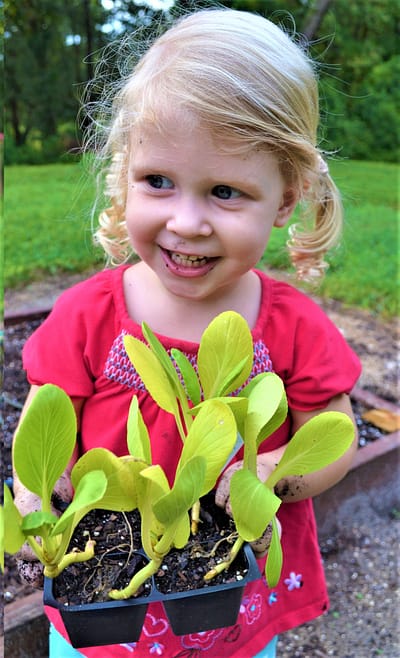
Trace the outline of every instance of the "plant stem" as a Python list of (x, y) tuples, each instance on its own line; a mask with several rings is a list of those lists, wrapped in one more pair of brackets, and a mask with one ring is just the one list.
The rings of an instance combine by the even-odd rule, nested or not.
[(33, 536), (28, 536), (27, 535), (26, 540), (29, 545), (42, 564), (44, 564), (44, 556), (42, 547), (38, 542)]
[(200, 501), (196, 501), (192, 507), (191, 512), (191, 531), (192, 535), (196, 535), (198, 530), (198, 526), (200, 518)]
[(212, 569), (205, 574), (204, 579), (207, 582), (211, 580), (216, 576), (221, 573), (225, 570), (229, 568), (237, 556), (245, 541), (239, 536), (230, 550), (229, 556), (226, 560), (222, 562), (217, 565)]
[(58, 564), (46, 565), (44, 571), (44, 575), (50, 578), (53, 578), (57, 576), (67, 567), (74, 563), (86, 561), (94, 557), (94, 547), (96, 543), (94, 540), (88, 540), (83, 551), (73, 551), (65, 555)]
[(144, 583), (145, 581), (157, 572), (162, 562), (162, 558), (158, 560), (153, 559), (144, 567), (137, 572), (126, 587), (121, 590), (114, 589), (109, 592), (109, 597), (115, 600), (124, 600), (134, 596), (139, 589)]

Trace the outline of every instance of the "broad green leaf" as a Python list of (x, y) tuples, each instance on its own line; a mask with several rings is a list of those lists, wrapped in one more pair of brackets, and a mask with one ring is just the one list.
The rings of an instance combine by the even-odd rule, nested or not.
[[(143, 471), (148, 468), (148, 465), (142, 462), (136, 460), (130, 456), (121, 458), (129, 470), (131, 479), (134, 484), (135, 492), (135, 507), (139, 509), (142, 519), (142, 533), (146, 531), (146, 528), (151, 527), (152, 516), (151, 501), (151, 491), (152, 483), (144, 478), (140, 477)], [(145, 527), (146, 521), (149, 524)]]
[(104, 494), (98, 501), (96, 505), (99, 509), (105, 509), (119, 511), (128, 511), (134, 509), (137, 505), (137, 494), (135, 484), (135, 480), (131, 477), (131, 473), (123, 458), (119, 458), (110, 451), (104, 448), (93, 448), (79, 458), (72, 470), (71, 477), (71, 482), (76, 491), (80, 481), (88, 472), (95, 471), (103, 471), (107, 480), (107, 487)]
[[(163, 369), (169, 381), (171, 388), (183, 411), (184, 417), (188, 413), (189, 407), (186, 393), (176, 370), (168, 353), (162, 344), (144, 321), (142, 324), (142, 332), (149, 345), (150, 349)], [(179, 414), (179, 422), (178, 417), (179, 411), (174, 412), (174, 414), (178, 425), (180, 425), (181, 419)], [(184, 440), (184, 436), (182, 434), (183, 430), (180, 430), (182, 440)]]
[(336, 461), (350, 448), (355, 436), (355, 430), (352, 420), (345, 413), (334, 411), (327, 411), (313, 417), (303, 425), (299, 429), (290, 440), (278, 465), (265, 483), (272, 489), (278, 481), (284, 477), (296, 475), (304, 475), (321, 469)]
[(127, 470), (132, 481), (129, 486), (135, 492), (135, 497), (139, 495), (139, 489), (142, 482), (141, 478), (138, 477), (144, 469), (148, 468), (149, 465), (145, 462), (138, 459), (130, 455), (127, 455), (119, 458), (124, 465)]
[(160, 498), (153, 506), (154, 513), (159, 521), (166, 527), (176, 522), (183, 514), (187, 514), (191, 507), (199, 498), (201, 493), (206, 472), (206, 459), (201, 456), (195, 456), (185, 463), (176, 476), (174, 485), (170, 492)]
[(279, 404), (279, 405), (270, 421), (263, 427), (258, 436), (257, 441), (257, 449), (262, 442), (273, 434), (285, 421), (287, 417), (288, 411), (288, 405), (285, 390)]
[(147, 324), (143, 322), (142, 325), (142, 332), (144, 337), (148, 343), (152, 352), (162, 367), (170, 382), (171, 386), (175, 393), (176, 397), (180, 398), (183, 394), (183, 389), (177, 372), (166, 349), (155, 335)]
[(81, 478), (75, 491), (73, 500), (66, 510), (58, 520), (51, 533), (54, 536), (63, 532), (68, 525), (75, 525), (92, 509), (98, 507), (98, 503), (103, 496), (107, 488), (107, 478), (104, 472), (99, 470), (95, 470), (87, 473)]
[(231, 479), (230, 486), (230, 498), (233, 517), (238, 531), (241, 537), (246, 541), (253, 541), (259, 538), (263, 533), (280, 506), (281, 500), (257, 478), (254, 474), (247, 470), (239, 470), (234, 473)]
[(247, 398), (239, 397), (225, 397), (213, 397), (212, 400), (206, 400), (201, 402), (197, 405), (191, 409), (191, 413), (196, 416), (202, 408), (210, 404), (210, 402), (220, 402), (220, 403), (228, 406), (231, 410), (237, 422), (245, 418), (246, 414), (247, 414), (248, 402)]
[(42, 498), (44, 506), (50, 505), (50, 498), (56, 482), (65, 470), (72, 455), (75, 446), (77, 429), (76, 416), (71, 400), (63, 390), (51, 384), (47, 384), (39, 388), (18, 428), (14, 442), (13, 454), (14, 466), (21, 482), (32, 492)]
[(199, 404), (201, 400), (201, 390), (199, 380), (196, 371), (187, 357), (180, 350), (172, 349), (171, 354), (175, 361), (181, 373), (186, 389), (188, 396), (193, 405)]
[(268, 586), (272, 588), (278, 584), (282, 570), (283, 558), (282, 548), (280, 540), (278, 528), (275, 517), (272, 518), (272, 537), (270, 546), (268, 552), (265, 568), (265, 573)]
[(49, 512), (37, 511), (27, 514), (22, 518), (21, 529), (25, 536), (34, 536), (36, 535), (44, 537), (50, 534), (50, 531), (58, 520), (57, 516)]
[[(258, 379), (257, 384), (248, 390), (248, 414), (245, 420), (244, 441), (249, 440), (256, 443), (256, 447), (266, 436), (266, 427), (270, 424), (277, 427), (281, 424), (282, 413), (285, 408), (282, 404), (282, 399), (286, 399), (283, 383), (281, 379), (273, 373), (263, 373), (263, 376)], [(279, 415), (275, 421), (275, 414)]]
[(164, 495), (170, 491), (170, 487), (165, 473), (160, 465), (152, 465), (145, 469), (141, 472), (141, 476), (150, 480), (155, 488), (156, 493), (152, 495), (152, 500), (156, 501), (160, 497)]
[[(244, 432), (244, 422), (247, 414), (248, 402), (247, 398), (241, 397), (216, 397), (211, 399), (213, 402), (217, 401), (222, 403), (228, 406), (231, 410), (234, 416), (237, 426), (238, 432), (242, 435)], [(210, 403), (210, 400), (206, 400), (190, 410), (193, 415), (197, 415), (202, 407)]]
[(18, 509), (14, 503), (12, 495), (8, 486), (4, 484), (4, 506), (3, 510), (4, 520), (4, 549), (7, 553), (12, 554), (18, 552), (26, 540), (26, 539), (21, 529), (22, 517)]
[(176, 548), (180, 549), (185, 547), (189, 539), (190, 533), (190, 518), (188, 513), (182, 515), (182, 517), (177, 525), (173, 543)]
[(156, 403), (164, 410), (176, 416), (179, 412), (177, 401), (177, 396), (173, 386), (163, 367), (160, 363), (155, 354), (143, 343), (139, 340), (127, 334), (124, 338), (124, 345), (129, 358), (140, 376), (147, 390)]
[[(206, 399), (217, 396), (226, 395), (235, 390), (247, 380), (251, 371), (253, 360), (253, 343), (251, 333), (246, 322), (237, 312), (227, 311), (219, 315), (208, 325), (201, 338), (198, 354), (198, 369), (200, 382)], [(231, 378), (234, 371), (235, 377)], [(239, 363), (241, 367), (237, 370)], [(229, 387), (226, 382), (230, 382)]]
[[(243, 382), (242, 377), (243, 370), (249, 360), (249, 357), (244, 357), (227, 375), (219, 384), (218, 397), (223, 396), (227, 396), (233, 391), (240, 387)], [(211, 398), (213, 399), (217, 397), (214, 393)]]
[(162, 536), (164, 529), (163, 525), (157, 520), (153, 512), (153, 504), (162, 496), (170, 490), (169, 484), (165, 474), (160, 465), (154, 465), (146, 468), (142, 470), (138, 479), (138, 505), (141, 517), (141, 530), (142, 544), (147, 556), (151, 559), (157, 558), (153, 550), (153, 548), (158, 538)]
[(187, 436), (177, 468), (177, 476), (188, 461), (197, 456), (203, 456), (206, 461), (206, 472), (203, 487), (200, 495), (203, 496), (213, 488), (234, 445), (237, 437), (237, 430), (234, 417), (228, 406), (221, 402), (214, 400), (206, 402), (195, 418)]
[(128, 416), (127, 427), (127, 442), (129, 453), (133, 456), (149, 464), (152, 462), (151, 449), (151, 445), (148, 431), (139, 408), (137, 396), (134, 396), (131, 402)]

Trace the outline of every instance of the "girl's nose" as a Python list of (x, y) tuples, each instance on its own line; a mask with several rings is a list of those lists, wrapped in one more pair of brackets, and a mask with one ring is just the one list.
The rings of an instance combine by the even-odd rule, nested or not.
[(201, 236), (209, 236), (212, 232), (212, 228), (207, 216), (205, 205), (198, 200), (194, 199), (186, 199), (182, 198), (173, 209), (171, 216), (167, 221), (166, 226), (168, 230), (186, 238)]

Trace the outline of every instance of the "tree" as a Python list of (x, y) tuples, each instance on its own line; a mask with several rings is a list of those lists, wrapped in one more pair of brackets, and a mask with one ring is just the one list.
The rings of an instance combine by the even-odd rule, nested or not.
[[(321, 136), (321, 144), (327, 150), (338, 150), (347, 157), (373, 158), (378, 156), (388, 161), (398, 161), (396, 137), (399, 133), (396, 91), (397, 60), (398, 26), (400, 22), (400, 5), (389, 0), (361, 0), (351, 3), (345, 0), (212, 0), (175, 0), (173, 10), (164, 12), (164, 25), (174, 16), (201, 7), (222, 6), (259, 13), (284, 27), (308, 48), (318, 67), (321, 91), (321, 110), (327, 129)], [(6, 58), (5, 75), (6, 127), (18, 146), (34, 138), (42, 140), (57, 133), (63, 123), (74, 123), (79, 110), (79, 97), (85, 82), (91, 78), (102, 47), (117, 36), (134, 38), (136, 28), (144, 26), (150, 36), (160, 29), (160, 18), (163, 12), (152, 7), (150, 0), (114, 0), (107, 11), (100, 0), (10, 0), (5, 0), (6, 29), (4, 37)], [(109, 80), (119, 75), (117, 63), (118, 49), (109, 49), (104, 71)], [(98, 88), (92, 87), (86, 100), (91, 102)], [(129, 63), (129, 38), (125, 52)]]
[[(17, 146), (25, 144), (29, 136), (34, 135), (41, 139), (56, 134), (60, 123), (75, 120), (78, 108), (78, 85), (86, 80), (92, 72), (84, 57), (103, 42), (101, 28), (102, 23), (105, 19), (105, 12), (99, 0), (73, 0), (66, 4), (61, 0), (5, 0), (6, 29), (5, 34), (5, 116)], [(97, 26), (94, 31), (95, 17)]]
[(353, 2), (342, 0), (271, 0), (233, 0), (232, 6), (238, 9), (256, 11), (295, 32), (308, 47), (311, 55), (317, 63), (320, 78), (321, 100), (321, 111), (326, 128), (320, 137), (322, 147), (328, 151), (340, 151), (341, 156), (365, 159), (379, 159), (396, 162), (399, 158), (399, 120), (398, 116), (400, 79), (398, 48), (400, 17), (400, 5), (389, 0), (360, 0)]

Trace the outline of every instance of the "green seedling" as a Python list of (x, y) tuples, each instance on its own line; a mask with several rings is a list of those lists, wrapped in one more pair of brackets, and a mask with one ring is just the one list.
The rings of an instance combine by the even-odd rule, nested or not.
[[(74, 528), (92, 508), (126, 511), (138, 508), (141, 516), (142, 543), (150, 561), (124, 590), (112, 590), (110, 598), (123, 599), (135, 595), (144, 581), (158, 570), (163, 558), (173, 547), (184, 548), (191, 532), (196, 532), (199, 515), (199, 499), (214, 489), (221, 473), (234, 454), (239, 434), (244, 445), (243, 467), (233, 475), (230, 485), (231, 506), (238, 536), (226, 559), (206, 576), (207, 581), (231, 564), (244, 542), (257, 540), (271, 522), (273, 530), (266, 566), (266, 577), (271, 587), (279, 580), (282, 564), (282, 552), (275, 516), (282, 501), (273, 493), (276, 482), (290, 476), (301, 476), (324, 467), (338, 459), (349, 449), (354, 437), (353, 423), (346, 415), (338, 412), (321, 413), (302, 426), (291, 440), (279, 464), (264, 483), (257, 477), (257, 455), (261, 445), (286, 419), (287, 403), (282, 380), (273, 373), (262, 373), (248, 382), (253, 362), (253, 340), (247, 324), (239, 314), (229, 311), (217, 316), (206, 329), (200, 342), (196, 369), (182, 352), (173, 349), (170, 356), (148, 326), (143, 325), (143, 334), (147, 344), (130, 336), (123, 338), (127, 353), (149, 392), (159, 407), (173, 415), (182, 441), (182, 448), (172, 485), (160, 465), (153, 464), (149, 434), (139, 409), (136, 396), (132, 399), (127, 426), (128, 455), (119, 458), (101, 447), (91, 450), (77, 460), (70, 477), (75, 491), (73, 502), (59, 518), (52, 513), (51, 497), (55, 484), (71, 460), (76, 440), (76, 417), (71, 401), (61, 389), (52, 385), (43, 386), (34, 398), (19, 427), (14, 444), (14, 468), (23, 485), (41, 499), (41, 510), (22, 517), (6, 487), (4, 510), (6, 529), (4, 544), (6, 552), (16, 553), (26, 540), (45, 567), (45, 575), (55, 577), (69, 564), (93, 557), (94, 543), (90, 538), (83, 552), (67, 551)], [(188, 518), (192, 509), (192, 524)]]
[[(349, 448), (354, 438), (354, 426), (348, 415), (338, 412), (325, 412), (314, 417), (300, 428), (292, 438), (278, 466), (264, 483), (257, 477), (257, 454), (261, 444), (286, 420), (288, 406), (282, 380), (275, 373), (263, 373), (255, 377), (246, 385), (253, 364), (253, 343), (251, 333), (245, 320), (237, 313), (230, 311), (218, 315), (206, 329), (201, 339), (197, 359), (197, 372), (183, 353), (175, 349), (169, 355), (147, 325), (143, 324), (143, 333), (148, 345), (131, 336), (125, 336), (124, 342), (129, 358), (158, 406), (173, 415), (183, 444), (181, 460), (185, 453), (192, 426), (203, 409), (210, 410), (211, 402), (222, 404), (231, 410), (244, 445), (243, 467), (233, 475), (230, 485), (230, 499), (238, 537), (227, 558), (204, 577), (208, 580), (229, 567), (245, 541), (254, 541), (261, 537), (266, 527), (272, 523), (272, 539), (266, 564), (266, 577), (271, 588), (279, 581), (282, 565), (282, 550), (275, 517), (282, 500), (273, 491), (278, 481), (289, 476), (302, 476), (321, 469), (340, 458)], [(166, 479), (153, 475), (160, 467), (153, 466), (141, 472), (142, 476), (149, 479), (145, 495), (139, 495), (139, 506), (145, 526), (145, 514), (155, 515), (159, 522), (167, 519), (161, 511), (163, 496), (174, 498), (167, 490)], [(209, 431), (204, 437), (204, 458), (214, 460), (215, 451), (214, 436), (217, 426), (210, 423)], [(145, 461), (150, 460), (150, 448), (147, 439), (144, 443), (131, 441), (130, 453)], [(196, 532), (199, 515), (199, 501), (192, 507), (192, 532)], [(143, 419), (135, 421), (138, 425), (137, 436), (145, 432)], [(154, 546), (144, 537), (144, 546), (150, 556)], [(187, 538), (187, 525), (182, 536)], [(194, 498), (196, 490), (194, 486), (192, 491)], [(141, 503), (142, 496), (147, 508)]]
[(195, 502), (215, 488), (216, 482), (236, 440), (236, 425), (234, 417), (228, 406), (216, 400), (207, 401), (191, 424), (185, 440), (175, 474), (174, 481), (171, 487), (161, 466), (152, 464), (149, 436), (139, 409), (136, 396), (131, 403), (128, 424), (128, 445), (131, 455), (147, 461), (149, 466), (141, 470), (136, 482), (138, 498), (138, 507), (141, 518), (141, 534), (143, 547), (149, 559), (149, 563), (136, 573), (126, 588), (109, 592), (112, 599), (125, 599), (135, 595), (145, 580), (158, 571), (165, 556), (172, 548), (184, 548), (190, 536), (190, 526), (189, 513)]
[[(95, 508), (122, 510), (133, 509), (136, 505), (136, 493), (132, 476), (133, 465), (129, 467), (108, 450), (100, 448), (91, 450), (78, 460), (70, 475), (75, 494), (72, 501), (59, 518), (53, 513), (51, 499), (55, 484), (66, 468), (72, 456), (75, 447), (77, 428), (75, 411), (70, 399), (62, 389), (48, 383), (40, 388), (23, 418), (16, 433), (13, 449), (13, 461), (16, 474), (23, 485), (40, 499), (41, 507), (39, 511), (31, 512), (23, 516), (15, 505), (9, 488), (5, 485), (3, 514), (5, 523), (4, 550), (11, 554), (17, 553), (26, 541), (44, 567), (44, 575), (55, 578), (65, 567), (73, 563), (90, 559), (94, 554), (95, 541), (89, 538), (83, 551), (68, 551), (68, 546), (75, 527), (88, 512)], [(141, 470), (140, 462), (134, 468)]]
[[(200, 403), (209, 400), (223, 398), (233, 406), (241, 403), (235, 398), (225, 398), (245, 382), (250, 375), (253, 359), (253, 347), (252, 338), (245, 321), (239, 314), (227, 312), (220, 315), (207, 327), (202, 336), (197, 357), (197, 373), (187, 356), (177, 349), (171, 349), (171, 357), (161, 343), (146, 324), (142, 324), (142, 331), (148, 345), (129, 335), (124, 337), (125, 348), (132, 363), (142, 379), (149, 393), (160, 408), (174, 416), (177, 428), (184, 445)], [(192, 533), (196, 533), (199, 520), (199, 501), (192, 506)], [(210, 437), (210, 456), (212, 453), (212, 441)]]

